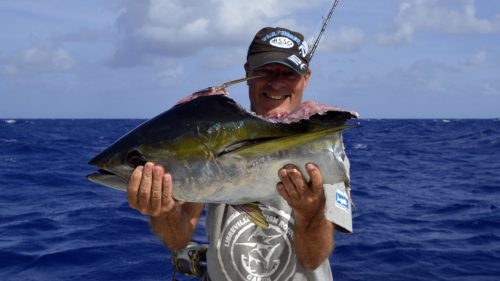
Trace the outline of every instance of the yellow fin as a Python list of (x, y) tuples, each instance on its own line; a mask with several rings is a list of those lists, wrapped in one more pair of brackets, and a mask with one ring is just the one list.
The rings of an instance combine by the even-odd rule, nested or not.
[(239, 156), (243, 158), (247, 158), (258, 157), (264, 155), (268, 155), (275, 152), (283, 150), (306, 143), (307, 143), (326, 136), (355, 126), (351, 125), (342, 125), (337, 127), (329, 128), (324, 130), (306, 133), (297, 135), (293, 135), (274, 139), (257, 143), (252, 145), (244, 146), (241, 148), (231, 151), (230, 155)]
[(267, 220), (264, 216), (261, 209), (260, 208), (258, 203), (248, 203), (244, 204), (236, 205), (231, 205), (234, 209), (241, 213), (245, 214), (252, 222), (258, 226), (263, 228), (267, 228), (269, 225)]

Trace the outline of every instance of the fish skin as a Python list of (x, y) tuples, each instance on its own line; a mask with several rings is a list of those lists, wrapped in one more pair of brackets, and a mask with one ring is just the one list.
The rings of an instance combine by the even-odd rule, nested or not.
[(188, 202), (242, 204), (270, 199), (278, 195), (275, 186), (278, 181), (277, 171), (286, 164), (293, 163), (306, 175), (305, 164), (314, 162), (320, 169), (324, 178), (324, 183), (349, 182), (349, 176), (345, 166), (346, 157), (342, 140), (342, 131), (350, 126), (345, 125), (349, 119), (356, 118), (358, 114), (314, 103), (304, 103), (305, 109), (303, 113), (294, 113), (269, 119), (264, 118), (247, 111), (223, 93), (211, 91), (205, 95), (197, 93), (196, 97), (186, 99), (165, 112), (147, 121), (131, 131), (94, 157), (89, 163), (99, 169), (101, 173), (93, 173), (86, 178), (96, 183), (126, 191), (126, 186), (131, 173), (136, 165), (149, 161), (163, 165), (171, 174), (174, 182), (173, 197), (179, 200)]

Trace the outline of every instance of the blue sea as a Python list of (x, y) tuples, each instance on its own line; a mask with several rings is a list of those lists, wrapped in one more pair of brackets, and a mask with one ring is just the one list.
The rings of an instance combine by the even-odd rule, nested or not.
[[(474, 120), (430, 120), (360, 120), (360, 126), (345, 132), (346, 151), (351, 160), (352, 194), (355, 205), (353, 234), (336, 233), (336, 249), (330, 260), (335, 280), (500, 280), (500, 119)], [(95, 170), (87, 164), (93, 156), (144, 120), (20, 120), (0, 120), (0, 280), (170, 280), (172, 272), (171, 255), (149, 230), (148, 219), (128, 207), (124, 193), (96, 185), (86, 180), (85, 175)], [(206, 241), (202, 225), (195, 233), (194, 240), (201, 243)], [(181, 276), (177, 275), (178, 280), (194, 280)]]

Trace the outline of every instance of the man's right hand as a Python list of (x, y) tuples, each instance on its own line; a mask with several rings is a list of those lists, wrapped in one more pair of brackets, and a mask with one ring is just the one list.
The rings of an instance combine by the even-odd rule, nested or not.
[(129, 205), (143, 214), (149, 216), (152, 230), (170, 249), (175, 250), (185, 247), (191, 240), (199, 218), (205, 205), (200, 203), (176, 201), (172, 196), (173, 185), (170, 173), (166, 172), (162, 166), (149, 162), (142, 166), (138, 166), (133, 172), (130, 178), (128, 186), (127, 194)]
[(143, 166), (138, 166), (132, 173), (128, 184), (127, 195), (130, 207), (138, 210), (141, 214), (153, 217), (165, 217), (179, 204), (172, 197), (172, 178), (170, 174), (164, 170), (162, 166), (148, 162)]

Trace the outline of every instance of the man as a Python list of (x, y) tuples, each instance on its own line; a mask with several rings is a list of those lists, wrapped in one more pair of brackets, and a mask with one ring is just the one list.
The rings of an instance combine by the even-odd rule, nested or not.
[[(325, 197), (321, 172), (313, 162), (305, 166), (309, 181), (292, 162), (277, 171), (275, 186), (268, 186), (276, 189), (280, 196), (268, 202), (261, 202), (263, 213), (271, 225), (267, 228), (262, 228), (254, 224), (242, 214), (225, 204), (208, 204), (206, 216), (206, 229), (210, 245), (207, 252), (208, 270), (207, 280), (331, 280), (332, 276), (328, 258), (334, 247), (334, 224), (325, 218)], [(246, 76), (263, 76), (248, 81), (251, 110), (264, 117), (275, 117), (294, 111), (301, 103), (304, 89), (307, 85), (311, 72), (308, 66), (308, 48), (302, 34), (283, 28), (268, 28), (258, 31), (249, 48), (245, 66)], [(176, 201), (171, 195), (175, 179), (160, 166), (152, 163), (147, 163), (134, 170), (128, 185), (128, 200), (131, 207), (150, 217), (152, 230), (170, 249), (177, 250), (183, 248), (190, 242), (200, 216), (204, 208), (204, 204)], [(348, 162), (346, 157), (346, 167), (348, 170)]]

